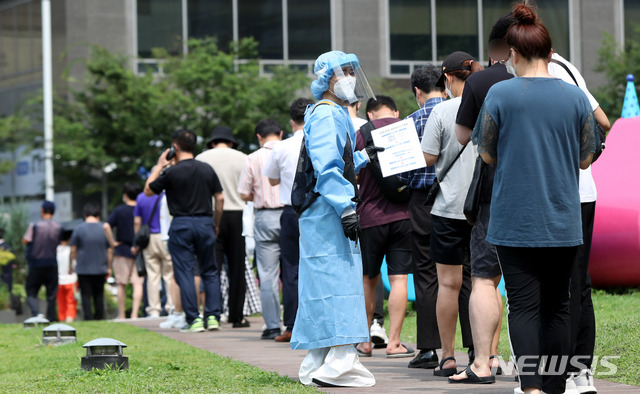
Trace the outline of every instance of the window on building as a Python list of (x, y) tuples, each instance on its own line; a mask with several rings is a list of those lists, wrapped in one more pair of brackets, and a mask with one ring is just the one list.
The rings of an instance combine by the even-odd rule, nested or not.
[(431, 25), (431, 12), (429, 0), (389, 0), (389, 20), (390, 42), (390, 54), (391, 60), (410, 61), (423, 61), (430, 60), (432, 56)]
[(554, 51), (569, 60), (570, 54), (569, 21), (569, 5), (568, 1), (549, 0), (537, 0), (538, 9), (538, 13), (549, 33), (551, 37)]
[(331, 13), (330, 0), (317, 0), (313, 2), (302, 2), (298, 0), (287, 0), (288, 47), (288, 59), (314, 59), (320, 54), (331, 50)]
[(282, 0), (244, 0), (238, 2), (238, 22), (239, 38), (253, 37), (260, 43), (258, 48), (260, 57), (264, 59), (283, 59), (283, 17)]
[(229, 50), (229, 45), (233, 40), (233, 0), (189, 0), (187, 4), (188, 14), (188, 34), (189, 38), (196, 38), (215, 37), (220, 48), (225, 51)]
[(454, 51), (463, 51), (468, 53), (477, 59), (479, 54), (478, 39), (478, 0), (436, 0), (436, 16), (437, 24), (436, 28), (437, 46), (437, 60), (443, 60)]
[(42, 47), (41, 6), (40, 1), (32, 0), (32, 1), (19, 3), (12, 7), (7, 7), (0, 11), (0, 88), (4, 88), (18, 84), (40, 81), (42, 73)]
[(138, 55), (143, 58), (152, 58), (152, 48), (165, 48), (171, 55), (176, 55), (182, 52), (182, 10), (180, 1), (172, 0), (137, 0), (137, 7)]
[(625, 42), (632, 41), (630, 40), (640, 41), (640, 0), (624, 0), (624, 28)]
[[(465, 51), (482, 61), (487, 60), (486, 45), (492, 26), (497, 20), (511, 11), (513, 4), (513, 0), (389, 0), (389, 38), (390, 74), (407, 76), (419, 64), (440, 62), (451, 53), (457, 50)], [(554, 50), (568, 57), (570, 48), (569, 35), (569, 0), (536, 0), (538, 11), (552, 38)], [(436, 26), (431, 25), (431, 5), (435, 5)], [(435, 52), (432, 47), (432, 37), (435, 33)], [(640, 3), (640, 0), (634, 0), (635, 3)], [(480, 21), (478, 15), (482, 11)], [(634, 19), (640, 20), (640, 15)]]

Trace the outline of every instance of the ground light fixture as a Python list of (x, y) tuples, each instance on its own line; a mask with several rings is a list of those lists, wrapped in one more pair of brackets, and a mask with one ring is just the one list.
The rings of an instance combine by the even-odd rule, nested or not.
[(53, 324), (48, 326), (43, 329), (43, 333), (42, 342), (45, 345), (53, 345), (53, 346), (66, 344), (69, 343), (77, 343), (76, 329), (66, 324), (58, 324)]
[(127, 345), (117, 340), (109, 338), (97, 338), (83, 345), (87, 350), (87, 355), (81, 359), (81, 368), (85, 370), (90, 371), (95, 368), (100, 370), (109, 368), (117, 370), (128, 369), (128, 357), (122, 355), (122, 349), (127, 346)]
[(26, 328), (32, 328), (42, 326), (46, 326), (50, 324), (49, 320), (43, 317), (39, 316), (35, 316), (27, 319), (23, 322), (23, 327)]

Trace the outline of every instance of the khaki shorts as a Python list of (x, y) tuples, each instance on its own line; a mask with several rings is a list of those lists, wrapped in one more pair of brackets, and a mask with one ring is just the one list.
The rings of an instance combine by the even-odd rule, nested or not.
[(138, 277), (135, 261), (136, 260), (132, 258), (128, 258), (121, 256), (114, 256), (112, 264), (113, 272), (117, 284), (125, 284), (131, 283), (132, 285), (141, 284), (144, 282), (144, 278), (139, 276)]

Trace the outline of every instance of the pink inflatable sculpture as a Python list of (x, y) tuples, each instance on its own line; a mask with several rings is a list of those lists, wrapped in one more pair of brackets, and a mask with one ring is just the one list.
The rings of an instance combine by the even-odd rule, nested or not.
[(633, 80), (633, 76), (629, 74), (622, 117), (615, 122), (607, 137), (605, 150), (597, 162), (592, 165), (592, 172), (596, 185), (598, 195), (596, 205), (594, 229), (589, 269), (594, 287), (630, 286), (635, 287), (640, 286), (640, 162), (635, 155), (640, 152), (640, 110)]

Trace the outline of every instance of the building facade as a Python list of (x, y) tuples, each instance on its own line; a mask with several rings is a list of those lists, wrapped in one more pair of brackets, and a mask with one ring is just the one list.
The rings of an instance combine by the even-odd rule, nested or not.
[[(153, 48), (162, 47), (174, 55), (189, 51), (186, 39), (215, 36), (220, 47), (227, 48), (232, 41), (251, 36), (258, 40), (262, 71), (268, 74), (270, 66), (286, 64), (305, 71), (311, 75), (315, 58), (321, 53), (333, 49), (357, 53), (368, 75), (396, 80), (403, 84), (415, 68), (427, 64), (437, 64), (454, 50), (464, 50), (486, 64), (485, 44), (493, 22), (510, 11), (513, 0), (259, 0), (52, 0), (52, 31), (54, 87), (61, 93), (72, 83), (84, 79), (81, 60), (88, 57), (91, 44), (131, 57), (131, 67), (141, 73), (150, 69), (162, 73), (161, 64), (153, 56)], [(609, 32), (622, 46), (626, 39), (638, 38), (633, 24), (640, 19), (640, 0), (536, 0), (540, 15), (552, 36), (555, 50), (580, 69), (591, 88), (604, 84), (604, 76), (595, 71), (604, 32)], [(11, 114), (19, 105), (42, 89), (41, 0), (0, 0), (0, 116)], [(7, 187), (0, 187), (0, 198), (17, 192)], [(0, 181), (6, 186), (8, 180), (5, 174)], [(40, 166), (33, 166), (32, 171), (39, 171)]]

